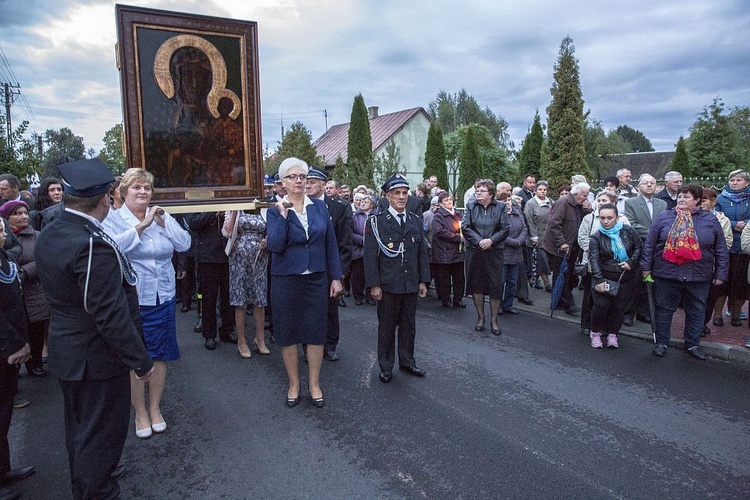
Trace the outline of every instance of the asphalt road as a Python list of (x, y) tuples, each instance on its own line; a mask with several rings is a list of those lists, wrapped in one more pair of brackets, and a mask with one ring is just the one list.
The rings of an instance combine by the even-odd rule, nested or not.
[[(664, 360), (651, 356), (648, 342), (622, 337), (619, 350), (592, 350), (574, 325), (530, 314), (501, 318), (503, 336), (473, 332), (474, 311), (440, 309), (434, 297), (419, 301), (416, 362), (429, 373), (423, 380), (396, 371), (390, 385), (378, 381), (375, 308), (367, 306), (341, 308), (341, 361), (323, 364), (324, 409), (313, 408), (303, 379), (303, 402), (294, 409), (285, 408), (285, 376), (278, 349), (271, 343), (272, 355), (242, 360), (231, 343), (207, 352), (199, 335), (192, 332), (195, 313), (177, 314), (182, 359), (170, 365), (163, 409), (169, 428), (165, 434), (137, 440), (132, 427), (122, 460), (130, 470), (121, 483), (124, 498), (174, 499), (187, 498), (353, 499), (388, 498), (750, 498), (750, 367), (711, 359), (701, 363), (672, 348)], [(21, 379), (21, 392), (32, 400), (32, 406), (15, 412), (10, 435), (13, 464), (35, 464), (38, 472), (23, 484), (27, 499), (70, 498), (60, 392), (54, 377), (39, 380)]]

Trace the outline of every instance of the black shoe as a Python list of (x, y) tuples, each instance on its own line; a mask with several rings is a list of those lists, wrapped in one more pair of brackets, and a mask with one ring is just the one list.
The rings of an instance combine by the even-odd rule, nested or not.
[(732, 318), (731, 321), (731, 325), (737, 327), (741, 326), (742, 325), (742, 321), (740, 319), (736, 319)]
[(704, 326), (702, 331), (700, 335), (702, 337), (704, 337), (710, 334), (711, 332), (710, 328), (708, 326)]
[(366, 303), (371, 306), (375, 306), (377, 305), (377, 301), (373, 298), (369, 298), (371, 299), (366, 299)]
[(459, 300), (460, 301), (453, 302), (453, 307), (456, 308), (466, 308), (466, 304)]
[(30, 373), (31, 377), (36, 378), (41, 378), (46, 377), (48, 373), (45, 369), (41, 367), (37, 367), (37, 368), (32, 369)]
[(190, 305), (183, 305), (181, 308), (181, 312), (184, 313), (189, 312), (191, 309)]
[(126, 467), (123, 465), (118, 465), (113, 471), (110, 475), (111, 479), (116, 481), (120, 479), (124, 476), (127, 471)]
[(588, 328), (581, 328), (580, 333), (588, 337), (590, 335), (590, 331), (592, 331)]
[(209, 350), (213, 350), (217, 348), (217, 344), (214, 338), (209, 338), (211, 339), (206, 339), (204, 344), (205, 348)]
[(383, 370), (382, 372), (381, 370), (379, 377), (381, 382), (385, 383), (389, 383), (391, 381), (392, 377), (392, 372), (389, 370)]
[(667, 351), (667, 346), (663, 344), (657, 344), (652, 351), (654, 355), (659, 357), (663, 357), (666, 355)]
[(644, 323), (649, 324), (651, 323), (651, 318), (646, 316), (638, 315), (636, 315), (636, 320), (637, 320)]
[(444, 300), (443, 302), (442, 300), (442, 307), (448, 308), (451, 309), (454, 307), (452, 303), (448, 300)]
[(572, 305), (574, 306), (570, 306), (565, 309), (565, 313), (572, 316), (575, 315), (580, 312), (580, 308), (577, 308), (579, 307)]
[(17, 499), (21, 497), (22, 491), (20, 488), (0, 487), (0, 500), (13, 500)]
[(27, 399), (18, 394), (17, 393), (14, 397), (13, 402), (13, 408), (16, 409), (24, 408), (29, 406), (31, 402)]
[(634, 323), (634, 321), (632, 317), (625, 317), (623, 320), (623, 326), (632, 327)]
[(345, 302), (343, 297), (339, 297), (337, 302), (339, 307), (347, 307), (347, 306), (346, 302)]
[(498, 327), (497, 329), (496, 329), (492, 327), (491, 328), (492, 335), (493, 334), (497, 336), (501, 335), (502, 332), (499, 326)]
[(516, 308), (512, 307), (509, 309), (503, 310), (502, 312), (503, 314), (518, 315), (520, 312)]
[(271, 334), (267, 339), (269, 343), (275, 343), (275, 338), (273, 334)]
[(311, 401), (313, 405), (317, 408), (323, 408), (325, 403), (323, 395), (319, 398), (313, 398), (311, 395)]
[(714, 317), (712, 323), (713, 321), (713, 325), (716, 326), (723, 327), (724, 325), (724, 321), (722, 317)]
[(327, 351), (325, 354), (325, 358), (329, 361), (335, 361), (339, 360), (339, 357), (335, 351)]
[(286, 405), (288, 408), (292, 408), (298, 405), (300, 399), (298, 395), (296, 398), (291, 398), (287, 397), (286, 400)]
[(358, 306), (362, 306), (364, 302), (363, 299), (357, 298), (355, 300), (355, 305)]
[(407, 372), (415, 376), (421, 377), (425, 377), (426, 373), (425, 371), (419, 368), (415, 365), (411, 366), (401, 366), (398, 368), (402, 371), (403, 371)]
[(203, 317), (199, 316), (196, 322), (196, 324), (194, 328), (194, 332), (198, 333), (202, 332), (202, 318)]
[(530, 299), (524, 297), (520, 297), (516, 300), (521, 303), (526, 305), (533, 306), (534, 304), (534, 302)]
[(349, 297), (351, 296), (351, 292), (347, 290), (347, 291), (344, 292), (344, 297)]
[(549, 293), (552, 293), (553, 288), (551, 284), (549, 284), (545, 286), (545, 291)]
[(238, 341), (237, 335), (233, 332), (230, 332), (230, 335), (220, 336), (220, 340), (223, 342), (236, 344)]
[(694, 358), (702, 361), (707, 359), (706, 355), (701, 352), (699, 346), (693, 346), (693, 347), (686, 349), (686, 351), (685, 352)]
[(34, 466), (27, 466), (16, 469), (12, 469), (7, 472), (3, 474), (0, 480), (3, 486), (8, 485), (13, 483), (27, 478), (34, 473)]

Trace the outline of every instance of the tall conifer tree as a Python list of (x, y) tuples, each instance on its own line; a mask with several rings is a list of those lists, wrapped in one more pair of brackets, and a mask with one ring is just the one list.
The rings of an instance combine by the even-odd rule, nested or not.
[(348, 137), (346, 178), (336, 179), (340, 182), (355, 186), (360, 184), (373, 185), (373, 162), (372, 141), (367, 109), (363, 97), (360, 92), (354, 99), (351, 115)]
[(586, 162), (584, 143), (584, 124), (583, 101), (581, 89), (578, 62), (574, 55), (575, 49), (572, 38), (566, 37), (561, 43), (557, 62), (554, 67), (554, 82), (551, 88), (552, 101), (547, 109), (548, 119), (548, 160), (547, 171), (543, 174), (552, 185), (558, 185), (570, 181), (571, 175), (582, 174), (591, 179), (592, 174)]
[(476, 178), (483, 177), (483, 171), (481, 157), (479, 150), (475, 123), (467, 126), (466, 134), (461, 147), (459, 162), (460, 175), (459, 178), (459, 185), (457, 191), (457, 199), (462, 201), (465, 192), (472, 187)]
[(671, 170), (679, 172), (686, 178), (691, 176), (692, 172), (690, 166), (689, 156), (687, 148), (687, 144), (683, 136), (680, 136), (676, 145), (675, 155), (672, 160), (671, 166)]
[(520, 175), (532, 174), (537, 177), (541, 177), (542, 167), (542, 151), (544, 139), (543, 130), (540, 121), (540, 116), (537, 110), (531, 127), (524, 140), (520, 154)]
[(423, 172), (424, 178), (428, 178), (434, 174), (437, 178), (439, 187), (448, 190), (449, 186), (445, 146), (442, 128), (437, 122), (433, 121), (430, 126), (428, 133), (425, 156), (425, 168)]

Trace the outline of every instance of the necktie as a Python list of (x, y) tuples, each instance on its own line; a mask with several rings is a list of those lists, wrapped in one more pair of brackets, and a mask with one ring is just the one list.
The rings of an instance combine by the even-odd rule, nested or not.
[(400, 226), (402, 226), (403, 228), (404, 222), (404, 214), (402, 213), (398, 213), (400, 214), (397, 214), (399, 221)]

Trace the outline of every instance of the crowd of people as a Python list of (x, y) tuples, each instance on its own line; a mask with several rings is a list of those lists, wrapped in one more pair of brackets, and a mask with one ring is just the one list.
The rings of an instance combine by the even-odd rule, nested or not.
[[(427, 376), (415, 360), (416, 308), (433, 282), (440, 308), (465, 309), (470, 296), (477, 316), (472, 330), (502, 335), (501, 316), (521, 314), (515, 303), (533, 305), (528, 288), (547, 290), (555, 308), (580, 318), (580, 327), (593, 348), (617, 348), (620, 329), (637, 321), (653, 323), (656, 357), (667, 355), (672, 318), (678, 306), (685, 310), (685, 351), (701, 361), (700, 338), (723, 324), (725, 303), (731, 323), (738, 326), (750, 286), (750, 174), (742, 169), (731, 173), (721, 193), (694, 184), (684, 185), (679, 172), (667, 172), (661, 191), (653, 175), (642, 174), (635, 185), (627, 168), (603, 179), (597, 190), (580, 174), (557, 188), (529, 173), (516, 189), (508, 182), (479, 178), (463, 196), (463, 207), (457, 209), (454, 196), (432, 176), (415, 186), (396, 173), (379, 188), (341, 185), (323, 171), (296, 158), (283, 160), (275, 177), (265, 179), (265, 207), (253, 213), (238, 210), (175, 215), (152, 201), (155, 177), (143, 169), (130, 169), (116, 178), (96, 159), (60, 165), (60, 178), (44, 179), (35, 198), (20, 192), (20, 181), (10, 174), (0, 174), (0, 297), (4, 323), (1, 332), (7, 361), (0, 373), (0, 482), (6, 486), (33, 473), (33, 467), (11, 469), (7, 438), (12, 410), (29, 404), (16, 387), (21, 362), (31, 378), (47, 376), (46, 364), (60, 381), (65, 410), (65, 439), (70, 462), (72, 490), (76, 498), (104, 497), (118, 493), (119, 461), (134, 407), (136, 437), (145, 439), (168, 430), (161, 406), (169, 362), (180, 358), (175, 319), (178, 307), (183, 314), (198, 306), (197, 326), (206, 349), (215, 350), (220, 342), (236, 344), (237, 354), (245, 360), (279, 349), (287, 375), (285, 405), (292, 409), (302, 401), (300, 358), (307, 364), (307, 391), (312, 407), (325, 407), (321, 378), (322, 362), (339, 360), (339, 307), (376, 306), (379, 380), (390, 383), (394, 367), (415, 377)], [(576, 285), (583, 290), (580, 308), (572, 294)], [(247, 338), (247, 315), (252, 317), (252, 343)]]

